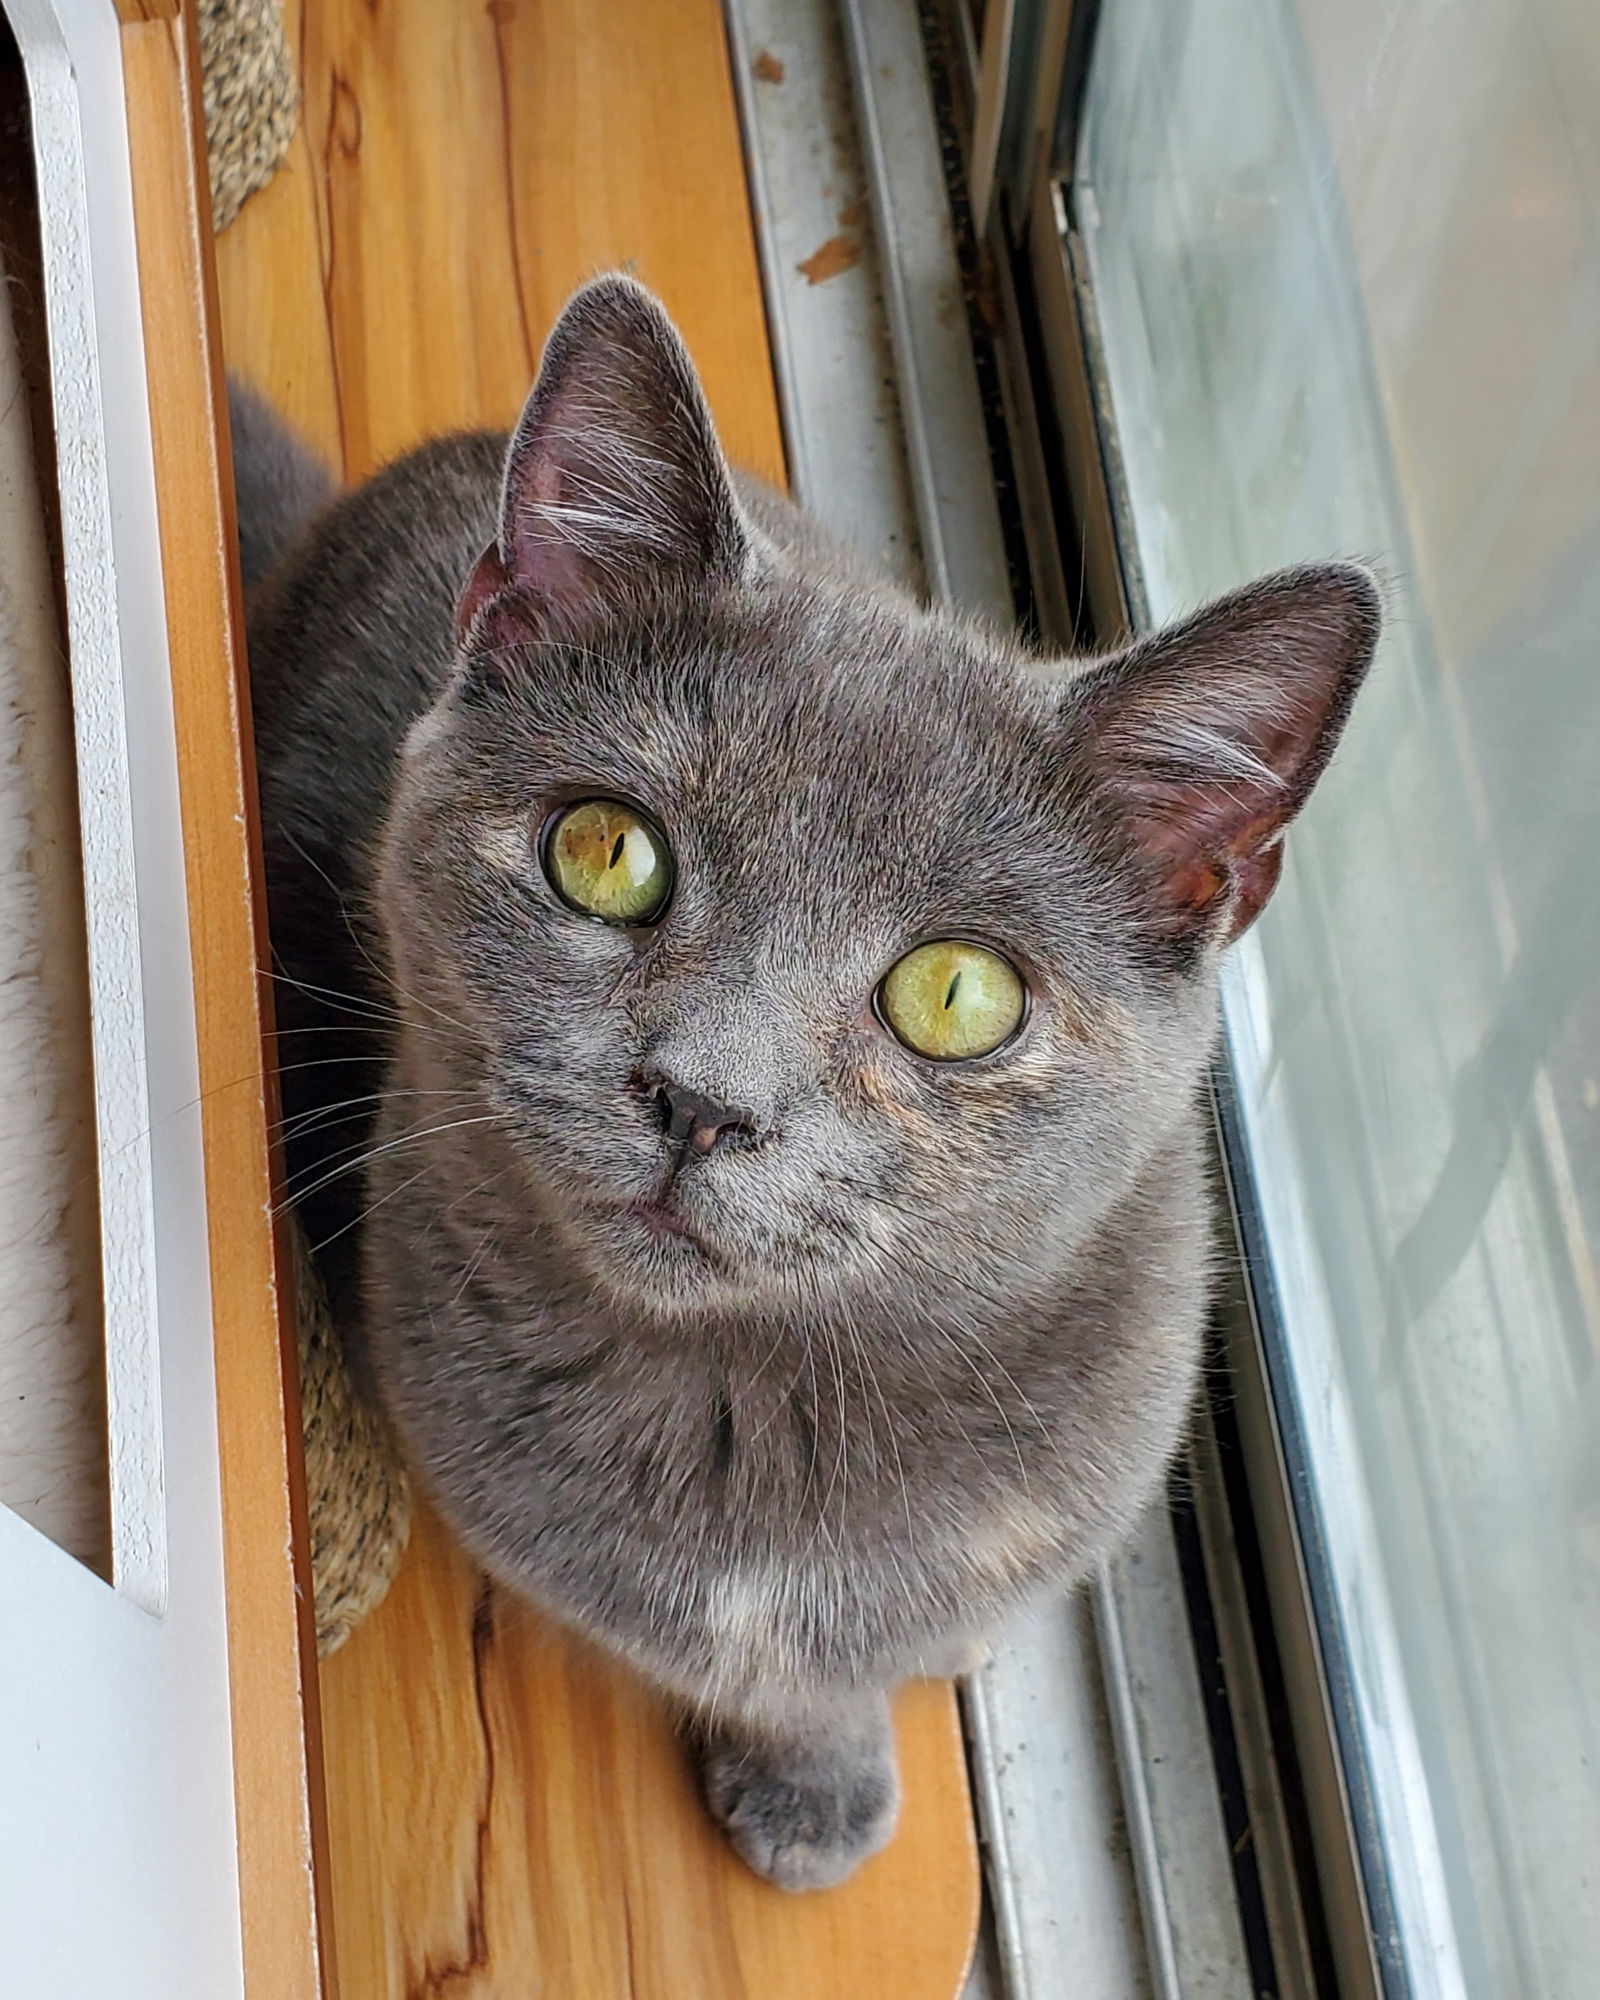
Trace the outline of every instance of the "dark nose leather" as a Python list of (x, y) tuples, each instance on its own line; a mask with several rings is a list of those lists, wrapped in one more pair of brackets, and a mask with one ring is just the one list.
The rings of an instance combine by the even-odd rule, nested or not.
[(741, 1111), (665, 1079), (643, 1080), (646, 1097), (664, 1133), (678, 1150), (707, 1154), (729, 1141), (751, 1142), (761, 1137), (758, 1127)]

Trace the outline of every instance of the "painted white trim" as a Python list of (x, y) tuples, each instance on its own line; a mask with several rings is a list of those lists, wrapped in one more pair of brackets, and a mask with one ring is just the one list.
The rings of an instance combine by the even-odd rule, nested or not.
[[(165, 1607), (167, 1580), (149, 1093), (129, 713), (141, 676), (124, 678), (123, 663), (153, 649), (149, 678), (165, 677), (165, 625), (131, 580), (137, 569), (160, 581), (119, 49), (111, 37), (116, 88), (107, 87), (105, 37), (80, 33), (69, 47), (67, 19), (51, 0), (9, 0), (8, 12), (25, 58), (32, 109), (55, 413), (87, 922), (102, 1232), (113, 1563), (116, 1586), (152, 1613)], [(119, 487), (148, 488), (148, 507), (123, 502), (113, 526), (112, 463)], [(80, 118), (80, 68), (93, 93), (95, 118), (87, 133)]]

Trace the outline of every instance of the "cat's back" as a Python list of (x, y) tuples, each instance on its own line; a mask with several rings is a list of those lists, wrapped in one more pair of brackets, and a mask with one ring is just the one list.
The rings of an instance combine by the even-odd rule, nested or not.
[(251, 687), (266, 825), (319, 840), (364, 834), (386, 807), (395, 754), (408, 727), (434, 700), (448, 675), (454, 654), (453, 613), (457, 597), (475, 559), (492, 537), (505, 450), (504, 435), (484, 432), (454, 435), (423, 445), (318, 513), (294, 540), (280, 565), (251, 593), (248, 616)]
[(460, 434), (425, 445), (330, 504), (331, 482), (258, 398), (233, 425), (242, 550), (246, 557), (248, 648), (278, 1024), (287, 1056), (281, 1073), (288, 1175), (337, 1315), (354, 1324), (360, 1180), (343, 1169), (364, 1147), (377, 1064), (386, 1058), (390, 1001), (371, 915), (370, 862), (391, 799), (402, 738), (438, 695), (453, 664), (455, 601), (473, 563), (493, 534), (506, 440), (491, 433)]

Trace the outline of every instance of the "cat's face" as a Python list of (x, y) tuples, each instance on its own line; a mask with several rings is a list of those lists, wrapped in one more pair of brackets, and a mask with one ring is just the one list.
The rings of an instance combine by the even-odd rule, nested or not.
[(503, 533), (465, 590), (462, 670), (414, 737), (384, 853), (383, 904), (404, 991), (463, 1028), (474, 1071), (514, 1141), (524, 1199), (618, 1302), (671, 1314), (834, 1307), (855, 1297), (948, 1300), (1023, 1283), (1090, 1230), (1188, 1111), (1212, 1034), (1214, 957), (1271, 890), (1281, 827), (1310, 789), (1371, 646), (1370, 584), (1349, 569), (1309, 573), (1264, 587), (1140, 652), (1074, 670), (1035, 661), (995, 635), (774, 551), (735, 503), (686, 361), (649, 300), (613, 280), (569, 310), (513, 447)]
[[(528, 1178), (602, 1284), (660, 1305), (785, 1298), (894, 1270), (938, 1284), (951, 1256), (1029, 1260), (1040, 1239), (1096, 1212), (1186, 1094), (1208, 1039), (1209, 999), (1192, 981), (1152, 975), (1120, 936), (1134, 919), (1046, 735), (1054, 697), (1041, 676), (957, 630), (781, 582), (614, 631), (602, 651), (552, 645), (519, 658), (515, 671), (457, 691), (413, 760), (422, 775), (395, 835), (409, 913), (406, 977), (472, 1026), (498, 1104), (518, 1135)], [(969, 940), (1012, 966), (1026, 996), (1022, 1022), (995, 1051), (958, 1061), (923, 1055), (897, 1036), (880, 995), (885, 976), (920, 944)], [(551, 846), (565, 812), (585, 799), (627, 804), (671, 858), (671, 893), (656, 920), (631, 926), (586, 915), (564, 899)], [(673, 1086), (738, 1115), (708, 1151), (669, 1129)], [(613, 806), (606, 828), (632, 824)]]

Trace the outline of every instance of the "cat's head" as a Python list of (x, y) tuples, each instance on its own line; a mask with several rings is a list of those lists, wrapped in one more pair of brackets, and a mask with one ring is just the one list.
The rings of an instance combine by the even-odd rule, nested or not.
[(692, 365), (658, 305), (632, 282), (611, 277), (581, 291), (558, 324), (508, 457), (499, 534), (463, 587), (457, 676), (412, 737), (385, 842), (382, 904), (407, 1001), (462, 1025), (471, 1066), (513, 1137), (520, 1185), (504, 1197), (619, 1302), (673, 1314), (956, 1297), (972, 1285), (1001, 1296), (1083, 1239), (1189, 1116), (1213, 1037), (1217, 955), (1257, 915), (1277, 879), (1283, 833), (1326, 763), (1373, 650), (1379, 606), (1365, 571), (1335, 564), (1274, 576), (1151, 638), (1096, 661), (1049, 661), (951, 611), (917, 606), (839, 560), (787, 551), (776, 505), (730, 478)]

